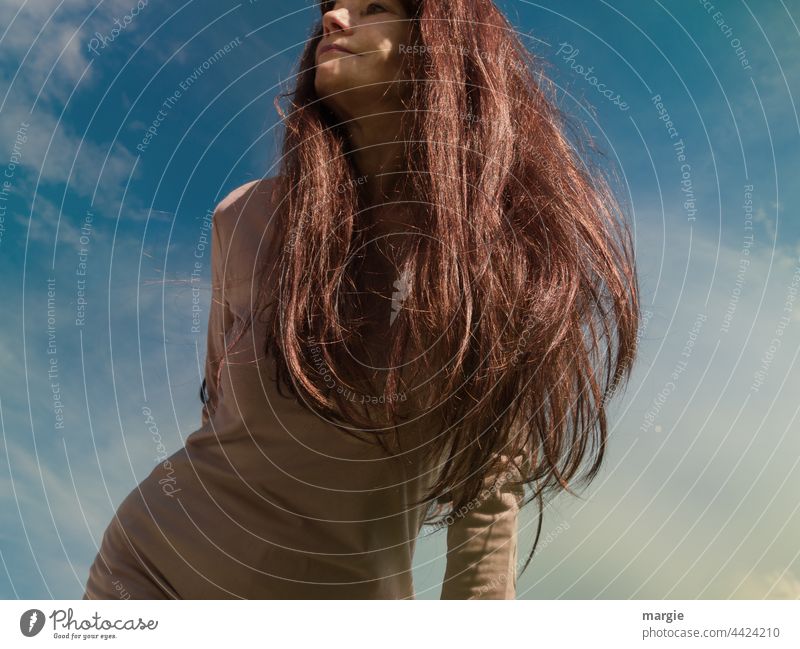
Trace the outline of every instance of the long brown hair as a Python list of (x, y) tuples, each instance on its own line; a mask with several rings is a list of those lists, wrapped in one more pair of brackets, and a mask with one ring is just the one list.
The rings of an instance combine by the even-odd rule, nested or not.
[(590, 135), (555, 106), (555, 85), (544, 73), (544, 63), (528, 51), (492, 0), (406, 0), (416, 42), (409, 59), (413, 90), (408, 109), (401, 115), (408, 125), (407, 168), (402, 174), (419, 236), (411, 237), (401, 263), (411, 288), (385, 342), (390, 352), (382, 403), (367, 409), (348, 396), (365, 390), (348, 352), (359, 332), (357, 293), (364, 243), (364, 207), (346, 131), (315, 94), (315, 49), (323, 33), (319, 22), (303, 52), (287, 112), (276, 103), (285, 128), (274, 212), (270, 216), (278, 281), (262, 281), (260, 305), (273, 301), (265, 347), (276, 358), (277, 380), (302, 403), (346, 429), (371, 429), (383, 445), (384, 429), (374, 429), (376, 412), (395, 425), (401, 420), (399, 395), (410, 394), (401, 368), (414, 350), (422, 352), (414, 364), (428, 380), (414, 406), (439, 413), (443, 431), (430, 437), (429, 458), (443, 458), (438, 477), (423, 502), (431, 505), (451, 499), (454, 512), (477, 498), (489, 473), (514, 465), (522, 479), (515, 484), (532, 486), (529, 502), (538, 498), (539, 519), (534, 544), (523, 569), (530, 563), (541, 533), (544, 495), (570, 489), (584, 461), (590, 464), (583, 478), (588, 485), (601, 467), (607, 436), (606, 403), (630, 373), (635, 354), (639, 314), (638, 290), (630, 233), (606, 172), (585, 153), (596, 150)]

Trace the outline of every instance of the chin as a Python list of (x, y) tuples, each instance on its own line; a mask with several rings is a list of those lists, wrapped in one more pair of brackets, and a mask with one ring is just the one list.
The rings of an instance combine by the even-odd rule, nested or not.
[(318, 94), (331, 94), (341, 89), (345, 85), (341, 72), (335, 70), (330, 68), (326, 69), (321, 66), (317, 66), (315, 80), (315, 84)]
[(318, 68), (315, 80), (315, 90), (317, 95), (320, 99), (324, 99), (328, 97), (338, 96), (340, 97), (353, 89), (353, 84), (347, 79), (343, 75), (326, 71), (322, 72)]

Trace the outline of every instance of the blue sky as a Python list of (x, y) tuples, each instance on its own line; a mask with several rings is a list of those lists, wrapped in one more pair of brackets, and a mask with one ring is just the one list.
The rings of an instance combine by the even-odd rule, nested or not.
[[(629, 388), (613, 403), (607, 464), (580, 499), (562, 497), (549, 505), (536, 558), (518, 583), (519, 598), (780, 598), (800, 596), (800, 438), (798, 428), (800, 309), (796, 301), (800, 248), (798, 163), (800, 155), (800, 2), (573, 0), (569, 3), (510, 0), (500, 3), (528, 46), (551, 64), (561, 107), (586, 123), (618, 173), (635, 232), (644, 315), (640, 359)], [(6, 322), (0, 333), (0, 454), (0, 596), (7, 598), (79, 598), (103, 531), (118, 504), (157, 462), (142, 408), (150, 408), (170, 453), (200, 424), (199, 386), (204, 355), (208, 283), (207, 257), (202, 265), (200, 333), (192, 332), (191, 274), (205, 214), (230, 190), (252, 179), (274, 174), (279, 151), (273, 98), (284, 89), (316, 13), (309, 2), (232, 4), (204, 0), (166, 6), (150, 2), (128, 23), (134, 0), (6, 3), (0, 4), (0, 218), (0, 254)], [(418, 598), (437, 598), (444, 562), (444, 536), (421, 537), (414, 565)], [(533, 507), (520, 520), (520, 559), (526, 558), (535, 529)], [(229, 54), (204, 66), (214, 52), (228, 44)], [(127, 26), (113, 36), (115, 18)], [(53, 383), (63, 409), (54, 408)]]

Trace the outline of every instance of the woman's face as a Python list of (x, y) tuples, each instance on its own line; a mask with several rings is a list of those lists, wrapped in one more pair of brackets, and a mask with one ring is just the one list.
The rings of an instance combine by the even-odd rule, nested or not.
[[(377, 2), (366, 0), (330, 0), (323, 3), (323, 34), (316, 51), (316, 65), (315, 88), (320, 99), (342, 118), (361, 116), (366, 108), (373, 113), (377, 107), (384, 110), (403, 109), (402, 99), (407, 96), (408, 84), (391, 84), (386, 82), (408, 79), (405, 69), (406, 59), (410, 55), (403, 50), (410, 42), (412, 21), (400, 0), (381, 0)], [(322, 51), (331, 44), (346, 48), (350, 53), (334, 50)]]

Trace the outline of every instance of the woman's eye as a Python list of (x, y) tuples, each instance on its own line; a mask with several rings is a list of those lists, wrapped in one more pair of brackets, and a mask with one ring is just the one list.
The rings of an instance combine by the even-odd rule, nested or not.
[(379, 4), (375, 3), (370, 3), (367, 8), (367, 13), (375, 13), (370, 11), (371, 9), (376, 8), (381, 11), (385, 11), (385, 8)]

